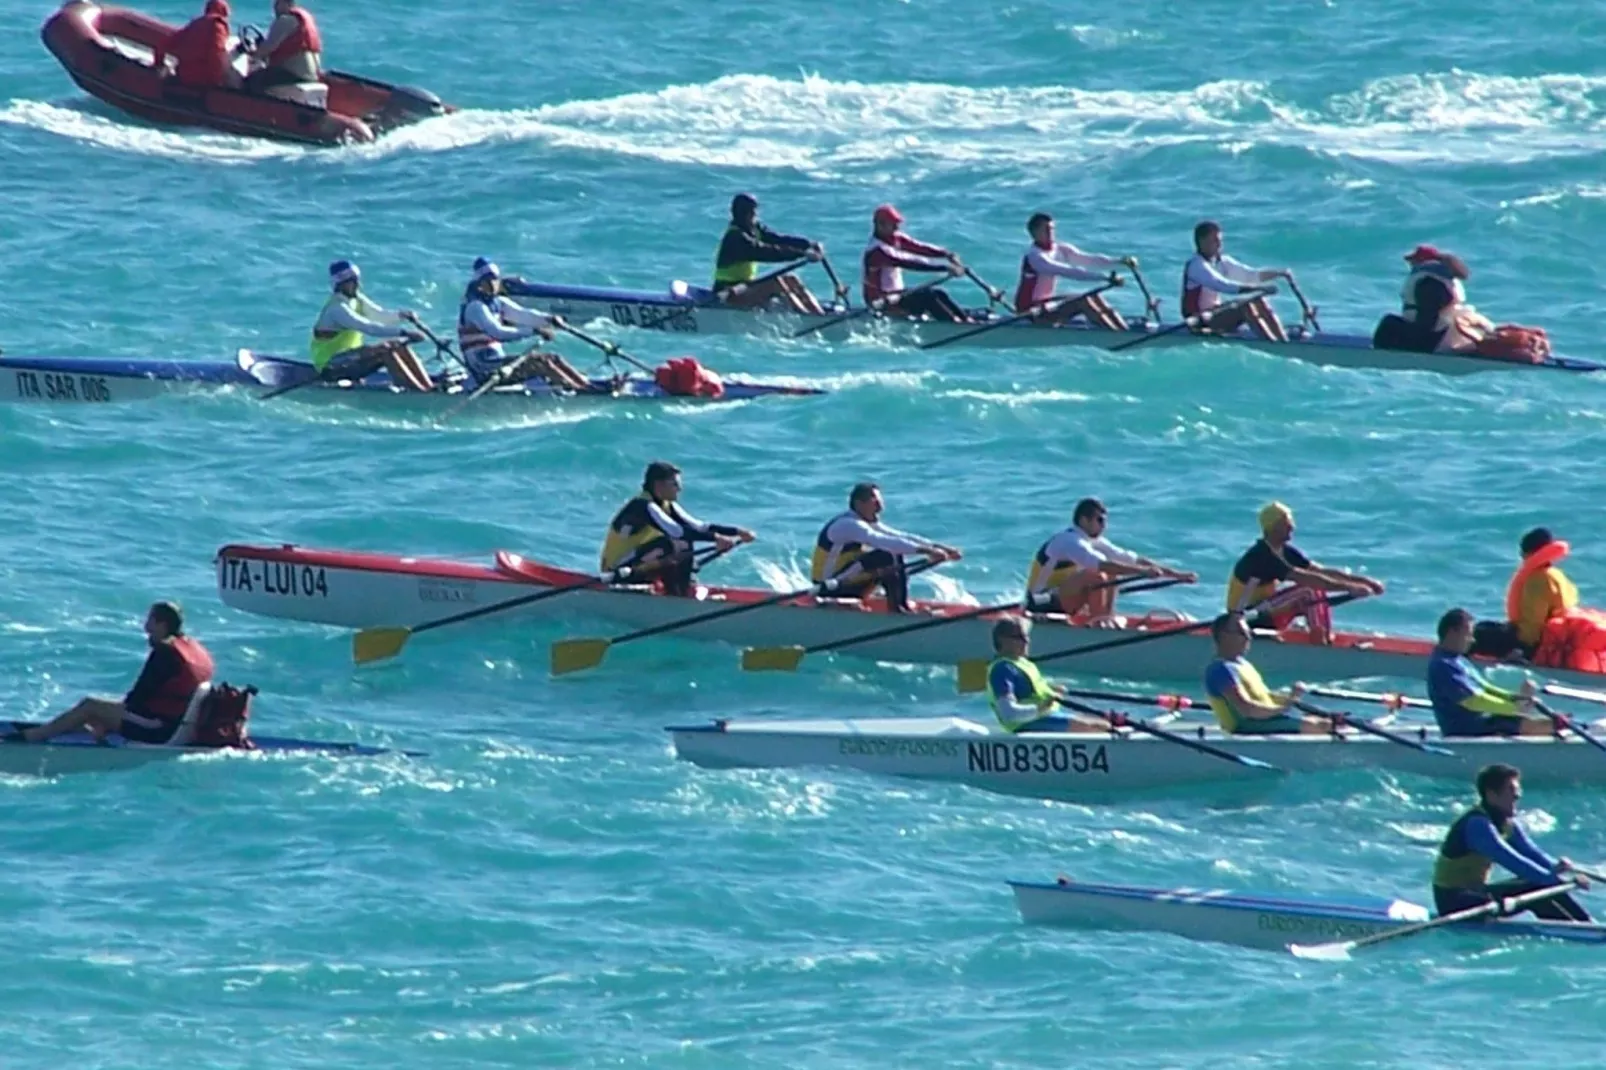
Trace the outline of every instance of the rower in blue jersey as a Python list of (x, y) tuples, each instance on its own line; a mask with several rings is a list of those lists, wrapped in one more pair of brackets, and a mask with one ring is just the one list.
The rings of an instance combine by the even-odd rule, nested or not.
[(1285, 693), (1277, 695), (1270, 691), (1256, 668), (1247, 657), (1253, 635), (1242, 613), (1230, 612), (1218, 616), (1210, 627), (1217, 657), (1205, 668), (1204, 680), (1208, 701), (1222, 729), (1231, 734), (1271, 734), (1326, 733), (1329, 727), (1323, 721), (1288, 713), (1289, 708), (1303, 692), (1303, 684), (1296, 683)]
[(1555, 730), (1549, 719), (1533, 715), (1535, 691), (1530, 679), (1516, 693), (1496, 686), (1489, 682), (1468, 657), (1474, 638), (1475, 619), (1468, 611), (1457, 607), (1444, 613), (1437, 625), (1438, 642), (1429, 659), (1427, 674), (1427, 691), (1437, 723), (1444, 737), (1469, 737), (1525, 735), (1550, 736)]
[[(1442, 915), (1557, 884), (1565, 880), (1576, 880), (1581, 888), (1589, 888), (1589, 880), (1576, 871), (1568, 858), (1551, 859), (1531, 839), (1516, 817), (1521, 794), (1520, 771), (1511, 765), (1495, 764), (1482, 769), (1475, 780), (1480, 802), (1453, 822), (1438, 852), (1433, 874), (1433, 890), (1436, 910)], [(1589, 913), (1571, 896), (1565, 894), (1533, 903), (1529, 908), (1535, 916), (1549, 920), (1590, 921)], [(1491, 883), (1488, 879), (1495, 863), (1515, 875), (1515, 879)]]
[(994, 625), (992, 636), (996, 656), (988, 671), (989, 702), (1002, 727), (1008, 732), (1083, 731), (1108, 731), (1109, 723), (1050, 713), (1058, 704), (1058, 691), (1046, 681), (1037, 667), (1028, 657), (1030, 638), (1030, 622), (1017, 617), (1005, 617)]

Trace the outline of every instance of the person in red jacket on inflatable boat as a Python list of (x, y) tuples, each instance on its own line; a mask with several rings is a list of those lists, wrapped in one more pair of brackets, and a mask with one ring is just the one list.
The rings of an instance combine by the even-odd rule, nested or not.
[(174, 80), (180, 85), (193, 88), (237, 88), (240, 78), (231, 65), (229, 20), (231, 12), (227, 0), (207, 0), (203, 13), (172, 34), (154, 50), (153, 65), (157, 71), (165, 73), (167, 57), (175, 61)]
[(251, 62), (252, 69), (245, 79), (245, 89), (259, 94), (272, 87), (290, 84), (321, 82), (323, 78), (321, 37), (316, 23), (311, 14), (292, 0), (274, 0), (273, 8), (275, 16), (266, 36), (254, 52)]

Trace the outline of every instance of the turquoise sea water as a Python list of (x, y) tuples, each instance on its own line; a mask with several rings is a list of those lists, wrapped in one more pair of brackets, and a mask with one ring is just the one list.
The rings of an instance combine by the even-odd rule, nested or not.
[[(1088, 809), (826, 771), (708, 773), (674, 761), (661, 727), (709, 716), (894, 715), (962, 710), (949, 672), (816, 657), (796, 678), (742, 676), (730, 648), (669, 641), (617, 652), (601, 672), (549, 681), (546, 644), (598, 622), (467, 629), (417, 639), (398, 663), (354, 672), (343, 632), (237, 615), (217, 603), (211, 555), (232, 540), (487, 558), (498, 547), (581, 568), (651, 457), (683, 464), (693, 511), (755, 527), (761, 541), (718, 566), (718, 582), (797, 586), (815, 533), (857, 478), (882, 482), (892, 522), (963, 546), (967, 555), (921, 589), (991, 601), (1018, 592), (1029, 556), (1085, 493), (1107, 499), (1116, 539), (1207, 575), (1167, 604), (1204, 616), (1267, 497), (1295, 506), (1306, 550), (1386, 579), (1388, 596), (1343, 611), (1345, 623), (1424, 634), (1448, 604), (1495, 612), (1523, 529), (1545, 521), (1575, 544), (1569, 571), (1597, 600), (1604, 585), (1606, 386), (1592, 380), (1333, 372), (1235, 350), (1009, 353), (617, 335), (646, 360), (692, 351), (717, 369), (794, 378), (834, 390), (818, 399), (690, 409), (547, 411), (433, 429), (422, 419), (218, 396), (125, 407), (0, 409), (0, 664), (8, 716), (41, 717), (87, 692), (121, 691), (141, 656), (138, 620), (153, 597), (179, 597), (227, 679), (259, 685), (258, 730), (417, 747), (428, 759), (366, 763), (201, 762), (115, 775), (1, 783), (0, 1067), (430, 1067), (1446, 1067), (1505, 1059), (1592, 1066), (1601, 1059), (1606, 971), (1587, 948), (1420, 940), (1336, 968), (1152, 935), (1059, 932), (1020, 925), (1004, 877), (1424, 895), (1431, 845), (1467, 794), (1455, 785), (1360, 773), (1295, 782), (1249, 810), (1190, 796)], [(1062, 3), (526, 4), (463, 10), (408, 1), (318, 7), (331, 64), (431, 88), (466, 110), (366, 148), (320, 151), (146, 127), (111, 113), (76, 90), (36, 39), (47, 8), (6, 1), (0, 48), (0, 346), (11, 353), (226, 357), (238, 346), (294, 352), (323, 298), (326, 261), (354, 256), (376, 296), (449, 324), (469, 262), (484, 253), (533, 278), (652, 287), (705, 276), (731, 193), (755, 190), (772, 225), (821, 237), (846, 270), (877, 202), (895, 199), (916, 234), (959, 248), (984, 276), (1010, 287), (1027, 214), (1050, 209), (1071, 241), (1140, 257), (1169, 311), (1192, 223), (1213, 215), (1245, 260), (1293, 265), (1328, 326), (1367, 330), (1398, 289), (1403, 251), (1434, 240), (1469, 259), (1474, 300), (1494, 317), (1545, 323), (1561, 351), (1597, 359), (1606, 155), (1605, 17), (1591, 6), (1134, 3), (1111, 10)], [(1606, 857), (1605, 805), (1591, 792), (1529, 792), (1542, 842), (1582, 860)]]

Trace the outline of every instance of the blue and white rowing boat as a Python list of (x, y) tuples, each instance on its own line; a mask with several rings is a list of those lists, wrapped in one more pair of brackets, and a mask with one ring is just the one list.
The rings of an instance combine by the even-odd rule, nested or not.
[(322, 757), (351, 758), (397, 754), (408, 757), (420, 757), (422, 752), (400, 751), (348, 742), (329, 742), (280, 737), (251, 736), (252, 750), (195, 746), (143, 744), (112, 736), (102, 743), (86, 732), (73, 732), (42, 743), (26, 743), (15, 740), (0, 741), (0, 774), (23, 776), (45, 776), (130, 769), (151, 763), (189, 757), (227, 754), (301, 758)]
[[(1204, 941), (1282, 952), (1291, 944), (1318, 944), (1357, 939), (1427, 921), (1432, 916), (1426, 907), (1406, 900), (1373, 896), (1323, 897), (1294, 894), (1263, 895), (1215, 889), (1164, 888), (1076, 882), (1064, 877), (1053, 883), (1011, 882), (1021, 916), (1026, 923), (1108, 930), (1158, 931)], [(1466, 922), (1445, 927), (1450, 931), (1483, 939), (1542, 938), (1606, 945), (1606, 924), (1506, 918), (1487, 922)]]
[[(233, 362), (212, 362), (106, 358), (0, 357), (0, 402), (94, 404), (146, 399), (175, 392), (232, 388), (258, 394), (309, 381), (315, 374), (310, 362), (257, 355), (242, 349)], [(817, 388), (725, 378), (723, 394), (719, 398), (687, 397), (671, 393), (643, 374), (610, 379), (590, 379), (596, 394), (581, 394), (553, 387), (545, 381), (530, 381), (496, 388), (474, 404), (490, 407), (550, 402), (689, 401), (737, 401), (770, 396), (818, 395), (825, 392)], [(344, 381), (313, 384), (286, 395), (286, 399), (388, 404), (447, 408), (460, 404), (473, 388), (460, 381), (441, 383), (438, 390), (427, 394), (407, 391), (393, 384), (383, 370), (360, 382)]]
[[(721, 303), (712, 291), (677, 280), (664, 291), (557, 285), (510, 278), (505, 285), (510, 295), (531, 300), (544, 310), (580, 322), (601, 318), (623, 326), (691, 334), (752, 334), (783, 338), (837, 318), (734, 308)], [(1540, 363), (1525, 363), (1467, 354), (1424, 353), (1374, 348), (1369, 335), (1306, 331), (1294, 326), (1289, 343), (1268, 342), (1245, 333), (1228, 336), (1201, 335), (1182, 330), (1154, 338), (1142, 348), (1226, 343), (1324, 366), (1428, 371), (1458, 375), (1489, 371), (1606, 372), (1606, 363), (1557, 356)], [(987, 348), (1091, 347), (1109, 350), (1161, 332), (1175, 324), (1146, 322), (1127, 331), (1111, 331), (1080, 324), (1065, 326), (1036, 326), (1024, 322), (979, 333), (954, 345)], [(842, 324), (819, 329), (813, 335), (837, 342), (856, 333), (871, 335), (895, 344), (917, 346), (940, 342), (974, 330), (980, 323), (958, 324), (863, 316)]]

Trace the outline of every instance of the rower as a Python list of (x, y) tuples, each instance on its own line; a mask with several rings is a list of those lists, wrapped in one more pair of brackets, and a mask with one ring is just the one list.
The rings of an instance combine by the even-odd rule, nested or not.
[(497, 264), (482, 256), (475, 261), (473, 275), (460, 305), (457, 330), (463, 364), (480, 386), (501, 372), (502, 381), (512, 383), (541, 377), (554, 386), (579, 393), (594, 392), (590, 381), (558, 354), (532, 351), (512, 360), (506, 356), (502, 343), (538, 336), (550, 342), (554, 327), (562, 324), (561, 319), (525, 308), (502, 293), (502, 277)]
[[(1073, 244), (1056, 240), (1055, 221), (1050, 214), (1039, 212), (1030, 217), (1026, 227), (1033, 241), (1023, 256), (1014, 310), (1021, 314), (1040, 309), (1054, 298), (1058, 278), (1086, 282), (1105, 282), (1118, 287), (1125, 283), (1115, 269), (1123, 266), (1135, 270), (1138, 261), (1132, 256), (1117, 258), (1083, 252)], [(1091, 324), (1110, 330), (1126, 330), (1127, 323), (1102, 295), (1096, 294), (1065, 303), (1052, 312), (1037, 312), (1032, 322), (1048, 325), (1068, 323), (1083, 315)]]
[(758, 220), (759, 202), (750, 193), (740, 193), (733, 198), (730, 208), (731, 219), (717, 249), (713, 288), (724, 303), (735, 308), (760, 308), (777, 299), (798, 314), (824, 315), (824, 309), (802, 281), (790, 274), (768, 279), (756, 285), (750, 285), (757, 276), (759, 263), (782, 263), (799, 259), (817, 262), (824, 257), (823, 245), (809, 239), (776, 233)]
[(1037, 666), (1029, 659), (1030, 621), (1011, 616), (1000, 619), (991, 632), (996, 657), (989, 667), (987, 676), (990, 707), (1006, 732), (1085, 731), (1109, 731), (1107, 722), (1049, 713), (1058, 705), (1058, 691), (1046, 682)]
[(1509, 581), (1506, 598), (1507, 620), (1515, 630), (1516, 638), (1527, 656), (1533, 657), (1542, 643), (1547, 625), (1552, 619), (1565, 616), (1579, 606), (1579, 590), (1558, 565), (1570, 553), (1570, 544), (1555, 538), (1548, 528), (1539, 527), (1526, 532), (1520, 543), (1521, 563)]
[(853, 581), (840, 586), (834, 596), (864, 600), (878, 587), (884, 590), (891, 613), (909, 612), (905, 554), (922, 553), (937, 563), (961, 558), (961, 550), (892, 528), (879, 521), (885, 505), (877, 483), (860, 482), (851, 489), (848, 501), (849, 509), (828, 522), (819, 532), (811, 564), (811, 580), (817, 584), (833, 579)]
[(1113, 586), (1099, 586), (1103, 581), (1139, 576), (1174, 579), (1185, 582), (1196, 582), (1197, 574), (1172, 569), (1113, 544), (1105, 535), (1109, 511), (1098, 498), (1084, 498), (1075, 505), (1072, 525), (1052, 537), (1040, 547), (1031, 564), (1026, 585), (1035, 610), (1065, 614), (1073, 618), (1085, 611), (1093, 623), (1105, 622), (1117, 627), (1122, 623), (1113, 617), (1117, 592)]
[[(1565, 858), (1552, 859), (1538, 848), (1516, 817), (1521, 794), (1520, 771), (1511, 765), (1494, 764), (1481, 769), (1475, 781), (1480, 802), (1452, 823), (1439, 849), (1433, 872), (1433, 891), (1436, 910), (1441, 916), (1567, 881), (1576, 881), (1580, 888), (1588, 888), (1590, 881)], [(1589, 913), (1570, 895), (1564, 894), (1533, 903), (1528, 909), (1539, 919), (1590, 922)], [(1490, 883), (1489, 876), (1495, 863), (1514, 874), (1516, 879)]]
[(1288, 336), (1276, 313), (1263, 294), (1229, 308), (1222, 308), (1222, 295), (1233, 296), (1262, 291), (1277, 292), (1266, 284), (1278, 278), (1293, 279), (1291, 271), (1285, 268), (1259, 269), (1245, 265), (1223, 252), (1223, 230), (1215, 221), (1202, 221), (1193, 229), (1196, 252), (1185, 266), (1181, 306), (1183, 315), (1191, 318), (1214, 312), (1205, 324), (1209, 333), (1224, 335), (1234, 333), (1247, 321), (1262, 339), (1287, 342)]
[(1345, 591), (1361, 596), (1383, 594), (1384, 585), (1368, 577), (1313, 562), (1290, 542), (1295, 529), (1291, 509), (1279, 501), (1263, 506), (1258, 515), (1262, 536), (1237, 561), (1228, 582), (1226, 610), (1242, 612), (1258, 605), (1259, 611), (1250, 622), (1251, 627), (1281, 631), (1303, 615), (1314, 642), (1325, 645), (1331, 642), (1331, 618), (1325, 591)]
[(121, 700), (88, 696), (48, 723), (14, 733), (27, 742), (39, 742), (86, 727), (99, 738), (115, 732), (129, 741), (152, 744), (167, 744), (183, 722), (194, 694), (214, 676), (213, 658), (199, 641), (184, 634), (182, 614), (176, 603), (165, 601), (151, 605), (143, 625), (150, 651), (134, 685)]
[(1210, 626), (1216, 656), (1205, 669), (1204, 680), (1208, 701), (1223, 731), (1233, 734), (1325, 734), (1329, 729), (1325, 721), (1288, 713), (1289, 708), (1304, 693), (1304, 684), (1296, 683), (1283, 693), (1275, 694), (1268, 689), (1258, 671), (1246, 656), (1253, 641), (1251, 630), (1242, 613), (1228, 612), (1217, 617)]
[(232, 66), (228, 42), (230, 37), (229, 18), (231, 13), (227, 0), (207, 0), (203, 13), (153, 47), (152, 67), (161, 75), (166, 75), (166, 60), (169, 56), (175, 61), (174, 80), (178, 85), (197, 89), (237, 87), (240, 78)]
[(968, 318), (951, 297), (938, 287), (905, 294), (903, 270), (932, 273), (946, 272), (957, 279), (965, 270), (957, 254), (943, 248), (917, 241), (901, 231), (902, 215), (893, 205), (883, 204), (874, 211), (872, 237), (863, 254), (863, 299), (868, 306), (885, 299), (884, 314), (905, 317), (926, 316), (941, 322), (966, 322)]
[(321, 37), (316, 23), (311, 14), (292, 0), (274, 0), (273, 7), (275, 18), (251, 61), (252, 70), (245, 79), (244, 87), (247, 92), (265, 93), (278, 86), (321, 82), (324, 78), (321, 63)]
[(1427, 672), (1427, 692), (1442, 735), (1447, 738), (1524, 735), (1543, 736), (1553, 735), (1554, 727), (1546, 717), (1533, 716), (1535, 690), (1532, 680), (1526, 680), (1519, 691), (1514, 692), (1492, 685), (1467, 656), (1473, 644), (1475, 619), (1468, 611), (1457, 607), (1443, 614), (1437, 625), (1438, 642), (1430, 657)]
[(690, 515), (678, 501), (682, 487), (681, 470), (671, 462), (655, 461), (646, 466), (641, 493), (625, 504), (612, 519), (601, 554), (601, 571), (611, 571), (624, 567), (639, 568), (660, 560), (663, 564), (646, 572), (655, 579), (661, 577), (665, 594), (683, 597), (690, 596), (695, 565), (691, 551), (694, 544), (711, 542), (722, 552), (739, 543), (751, 543), (755, 537), (754, 532), (739, 526), (706, 523)]
[[(383, 366), (389, 370), (395, 383), (423, 393), (433, 389), (433, 383), (409, 344), (423, 340), (423, 335), (399, 327), (402, 322), (416, 322), (416, 315), (410, 310), (387, 311), (361, 292), (359, 268), (349, 260), (336, 260), (328, 266), (333, 293), (327, 300), (313, 328), (310, 357), (319, 377), (325, 381), (362, 380)], [(364, 345), (364, 336), (384, 340)]]

